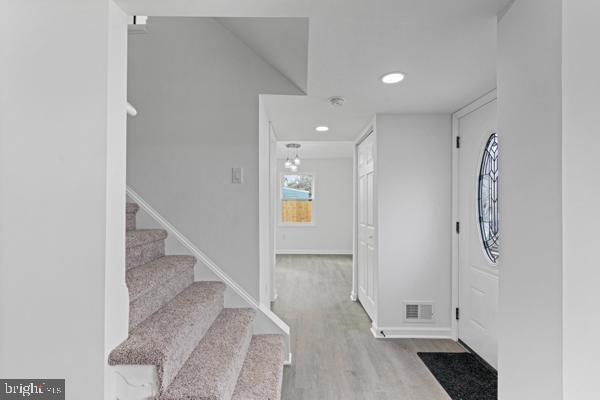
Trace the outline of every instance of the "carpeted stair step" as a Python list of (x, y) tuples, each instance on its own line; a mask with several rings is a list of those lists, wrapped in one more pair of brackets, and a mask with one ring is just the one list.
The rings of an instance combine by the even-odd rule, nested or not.
[(127, 268), (131, 268), (148, 263), (165, 255), (165, 240), (167, 236), (167, 231), (160, 229), (144, 229), (140, 230), (135, 230), (126, 232), (126, 258)]
[(221, 282), (195, 282), (178, 295), (170, 302), (142, 322), (132, 331), (127, 339), (111, 352), (109, 359), (109, 365), (156, 365), (160, 392), (169, 385), (215, 320), (223, 308), (225, 285)]
[(284, 339), (282, 335), (255, 335), (253, 337), (241, 371), (238, 380), (232, 400), (280, 400), (283, 375), (283, 365), (285, 354), (285, 350)]
[(180, 292), (193, 283), (194, 277), (194, 267), (196, 260), (193, 256), (175, 255), (162, 257), (151, 262), (127, 270), (126, 280), (129, 291), (129, 327), (130, 331), (149, 316), (173, 299)]
[(132, 203), (127, 203), (126, 206), (126, 230), (128, 231), (135, 230), (136, 228), (136, 214), (139, 208), (138, 204)]
[(235, 388), (252, 336), (252, 324), (254, 319), (255, 311), (251, 309), (224, 309), (179, 372), (171, 384), (160, 396), (160, 400), (230, 400)]

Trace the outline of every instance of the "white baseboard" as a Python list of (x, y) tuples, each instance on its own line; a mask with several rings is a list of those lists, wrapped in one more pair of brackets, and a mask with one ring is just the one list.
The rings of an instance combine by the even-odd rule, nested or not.
[(351, 255), (353, 254), (352, 250), (312, 250), (276, 250), (276, 254), (281, 255)]
[(287, 366), (291, 366), (292, 364), (292, 353), (290, 352), (289, 351), (288, 356), (286, 360), (284, 360), (284, 365)]
[(373, 325), (370, 330), (374, 337), (378, 339), (453, 339), (452, 328), (428, 327), (378, 327)]

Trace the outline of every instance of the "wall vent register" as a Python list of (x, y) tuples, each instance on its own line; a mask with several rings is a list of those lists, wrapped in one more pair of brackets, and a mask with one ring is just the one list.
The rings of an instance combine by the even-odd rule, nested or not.
[(405, 321), (412, 322), (429, 322), (433, 321), (434, 317), (433, 303), (414, 303), (405, 303), (405, 312), (404, 316)]

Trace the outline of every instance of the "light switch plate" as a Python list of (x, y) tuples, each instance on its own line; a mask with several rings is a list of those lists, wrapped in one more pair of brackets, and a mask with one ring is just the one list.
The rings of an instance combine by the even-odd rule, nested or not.
[(243, 183), (243, 168), (239, 167), (236, 167), (232, 168), (232, 183), (236, 184), (240, 184)]

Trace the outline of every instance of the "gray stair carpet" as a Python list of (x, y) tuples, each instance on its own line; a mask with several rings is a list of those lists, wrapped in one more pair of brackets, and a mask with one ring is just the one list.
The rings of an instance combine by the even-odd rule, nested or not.
[(196, 400), (230, 400), (235, 388), (238, 376), (243, 364), (252, 336), (252, 326), (255, 312), (251, 309), (224, 309), (186, 362), (177, 376), (172, 383), (160, 397), (161, 400), (177, 400), (181, 399)]
[(167, 236), (167, 231), (160, 229), (145, 229), (141, 230), (135, 230), (126, 232), (126, 262), (127, 268), (135, 267), (152, 261), (165, 255), (165, 240)]
[(165, 256), (148, 263), (127, 270), (126, 277), (127, 286), (129, 290), (129, 327), (130, 331), (149, 316), (173, 299), (179, 293), (194, 282), (194, 266), (197, 260), (192, 256), (184, 256)]
[(136, 230), (136, 214), (139, 209), (138, 205), (134, 203), (127, 203), (126, 206), (126, 231)]
[(196, 260), (193, 256), (173, 255), (165, 256), (165, 242), (167, 231), (160, 229), (136, 229), (136, 214), (139, 208), (137, 204), (128, 203), (126, 207), (126, 282), (129, 292), (129, 337), (110, 353), (109, 365), (156, 365), (158, 380), (159, 400), (279, 400), (281, 395), (284, 346), (283, 335), (251, 335), (255, 313), (252, 309), (223, 309), (225, 285), (221, 282), (194, 282), (194, 267)]
[(223, 308), (224, 294), (225, 285), (221, 282), (195, 282), (178, 295), (174, 299), (141, 323), (131, 331), (129, 337), (110, 353), (109, 358), (109, 365), (153, 365), (157, 366), (159, 385), (161, 391), (168, 386), (187, 359), (219, 314)]
[(281, 397), (281, 391), (283, 375), (283, 365), (285, 354), (284, 339), (282, 335), (255, 335), (253, 337), (236, 386), (232, 400), (279, 400)]

